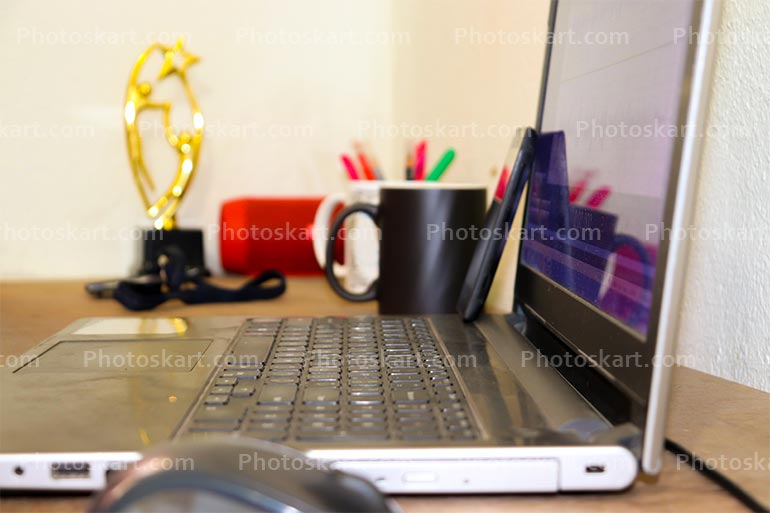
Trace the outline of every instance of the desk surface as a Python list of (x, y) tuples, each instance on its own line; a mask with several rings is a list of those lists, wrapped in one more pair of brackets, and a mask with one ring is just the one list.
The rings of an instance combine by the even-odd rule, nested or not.
[[(676, 368), (668, 424), (668, 436), (713, 463), (766, 504), (770, 503), (770, 395), (686, 368)], [(741, 510), (741, 505), (717, 486), (667, 454), (662, 474), (656, 478), (641, 477), (629, 491), (612, 494), (581, 494), (512, 496), (400, 497), (399, 502), (406, 513), (441, 511), (445, 513), (472, 511), (476, 512), (551, 511), (714, 511)], [(79, 317), (130, 315), (115, 302), (95, 300), (86, 295), (80, 282), (0, 283), (0, 355), (18, 355)], [(292, 315), (349, 315), (374, 313), (375, 303), (348, 303), (334, 295), (321, 278), (291, 278), (286, 295), (276, 300), (241, 304), (184, 306), (177, 302), (166, 304), (150, 314), (188, 316), (221, 315), (287, 316)], [(88, 501), (88, 497), (18, 495), (0, 499), (0, 511), (83, 511)], [(235, 285), (237, 280), (227, 279), (225, 283)]]

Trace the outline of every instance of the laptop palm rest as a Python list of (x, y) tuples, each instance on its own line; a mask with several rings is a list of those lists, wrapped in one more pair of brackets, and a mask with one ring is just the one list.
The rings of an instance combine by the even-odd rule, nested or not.
[(208, 338), (196, 338), (86, 339), (59, 340), (15, 372), (2, 374), (2, 388), (5, 397), (13, 397), (13, 401), (1, 401), (0, 414), (6, 421), (0, 433), (0, 445), (4, 452), (53, 452), (136, 451), (170, 438), (198, 396), (224, 347), (224, 341)]

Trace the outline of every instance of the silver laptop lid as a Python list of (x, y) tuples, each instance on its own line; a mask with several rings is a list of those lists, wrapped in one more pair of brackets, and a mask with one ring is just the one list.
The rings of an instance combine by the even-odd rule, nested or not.
[[(559, 0), (553, 2), (538, 124), (540, 137), (527, 200), (524, 237), (520, 250), (514, 305), (532, 321), (529, 336), (541, 349), (549, 345), (551, 353), (563, 350), (582, 357), (562, 366), (562, 371), (613, 422), (632, 422), (643, 432), (642, 468), (654, 474), (660, 467), (666, 401), (680, 294), (686, 238), (677, 236), (689, 222), (709, 74), (709, 58), (718, 9), (715, 0)], [(586, 373), (601, 376), (594, 384)], [(588, 371), (571, 368), (576, 366), (589, 367)]]

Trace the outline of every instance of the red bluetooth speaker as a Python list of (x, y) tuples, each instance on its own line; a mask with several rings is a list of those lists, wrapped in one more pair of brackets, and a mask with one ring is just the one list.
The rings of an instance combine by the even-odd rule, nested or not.
[(226, 271), (243, 274), (254, 274), (269, 269), (278, 270), (288, 275), (301, 275), (324, 274), (319, 266), (314, 255), (312, 241), (312, 227), (316, 211), (323, 197), (254, 197), (229, 200), (222, 205), (220, 221), (220, 251), (222, 266)]

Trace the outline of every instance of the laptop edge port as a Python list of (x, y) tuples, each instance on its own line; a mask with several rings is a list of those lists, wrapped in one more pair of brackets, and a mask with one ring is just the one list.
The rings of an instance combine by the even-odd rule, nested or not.
[(585, 471), (590, 474), (603, 473), (605, 472), (605, 465), (595, 464), (594, 465), (590, 465), (586, 466)]
[(66, 462), (62, 463), (51, 463), (51, 477), (54, 479), (85, 479), (90, 477), (90, 464), (85, 462)]

